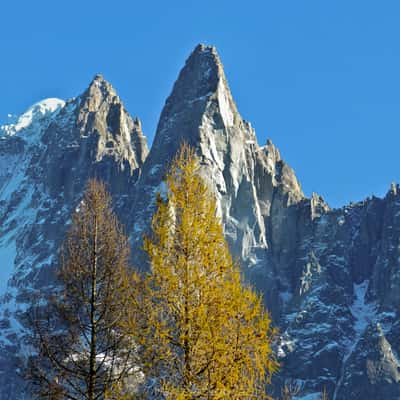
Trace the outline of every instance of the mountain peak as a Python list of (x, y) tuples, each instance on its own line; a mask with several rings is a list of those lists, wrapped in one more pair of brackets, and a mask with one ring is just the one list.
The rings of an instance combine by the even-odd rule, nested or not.
[(87, 88), (82, 95), (77, 98), (76, 103), (78, 108), (76, 114), (76, 123), (82, 137), (88, 137), (94, 134), (96, 148), (94, 152), (96, 155), (96, 161), (101, 161), (104, 157), (113, 158), (120, 164), (121, 168), (125, 168), (123, 164), (127, 161), (130, 166), (132, 173), (140, 168), (147, 156), (148, 151), (146, 138), (142, 131), (141, 123), (138, 118), (132, 118), (126, 109), (122, 101), (113, 87), (101, 74), (96, 74)]
[(89, 85), (88, 89), (95, 88), (101, 88), (104, 90), (115, 93), (115, 90), (109, 81), (106, 80), (103, 75), (98, 73), (98, 74), (95, 75)]
[(102, 74), (98, 73), (94, 76), (93, 81), (105, 81), (105, 80)]
[(106, 80), (104, 78), (101, 74), (96, 74), (85, 91), (81, 96), (84, 102), (94, 103), (95, 107), (96, 107), (100, 104), (98, 103), (103, 101), (107, 98), (111, 99), (116, 98), (118, 99), (117, 93), (111, 84)]
[(198, 52), (211, 51), (215, 51), (216, 53), (216, 47), (212, 45), (208, 45), (203, 43), (199, 43), (195, 48), (193, 52)]
[[(16, 117), (14, 123), (12, 123), (0, 126), (0, 136), (2, 133), (8, 136), (12, 136), (36, 124), (41, 124), (44, 120), (57, 113), (64, 107), (66, 101), (56, 98), (48, 98), (38, 102), (34, 104), (30, 107), (23, 113), (20, 116)], [(28, 139), (27, 135), (24, 139)], [(32, 134), (31, 130), (29, 134)]]
[(216, 64), (222, 65), (216, 47), (211, 45), (208, 45), (200, 43), (194, 49), (188, 59), (188, 60), (193, 57), (210, 57), (210, 61), (212, 58)]
[(227, 87), (223, 66), (217, 51), (214, 46), (199, 44), (195, 48), (186, 61), (184, 66), (180, 72), (177, 80), (174, 85), (172, 92), (166, 102), (166, 111), (173, 106), (175, 107), (186, 107), (203, 100), (207, 100), (212, 94), (217, 92), (221, 82)]
[(196, 147), (199, 143), (201, 134), (199, 127), (203, 126), (205, 120), (212, 120), (216, 118), (226, 128), (241, 124), (242, 120), (238, 112), (225, 77), (223, 66), (215, 46), (198, 44), (187, 59), (174, 85), (171, 93), (166, 102), (160, 117), (156, 135), (152, 149), (154, 153), (164, 152), (167, 147), (170, 151), (169, 157), (173, 155), (183, 140)]
[[(207, 89), (209, 91), (203, 94), (216, 91), (218, 82), (221, 78), (225, 80), (225, 76), (222, 63), (218, 54), (216, 47), (214, 46), (199, 44), (195, 48), (186, 61), (185, 65), (181, 72), (175, 85), (174, 90), (185, 84), (187, 80), (191, 80), (193, 89), (197, 89), (199, 91)], [(190, 91), (187, 95), (191, 95)]]

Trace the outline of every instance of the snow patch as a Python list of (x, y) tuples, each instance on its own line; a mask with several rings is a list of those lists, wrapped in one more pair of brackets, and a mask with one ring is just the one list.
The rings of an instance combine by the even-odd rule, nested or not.
[(160, 164), (156, 164), (150, 169), (149, 174), (152, 175), (156, 175), (158, 172), (162, 167), (162, 165)]
[(287, 290), (279, 293), (279, 296), (284, 306), (292, 300), (293, 294), (288, 290)]
[(207, 100), (213, 93), (214, 92), (208, 92), (208, 93), (202, 96), (189, 100), (185, 103), (190, 104), (200, 101)]
[(337, 219), (337, 224), (340, 226), (344, 224), (345, 223), (345, 219), (344, 216), (339, 216)]
[(279, 342), (277, 348), (277, 354), (278, 358), (282, 358), (286, 357), (289, 353), (293, 352), (295, 347), (295, 340), (291, 339), (288, 333), (286, 331), (281, 337), (280, 335)]
[(299, 396), (294, 397), (293, 400), (320, 400), (321, 398), (321, 392), (315, 392), (303, 396), (297, 397)]
[(14, 264), (16, 256), (16, 244), (14, 240), (9, 240), (9, 241), (0, 245), (0, 258), (1, 262), (0, 269), (0, 297), (4, 295), (7, 289), (7, 285), (10, 278), (11, 278), (14, 271)]
[(0, 126), (0, 133), (2, 133), (6, 136), (13, 136), (29, 127), (34, 124), (39, 123), (45, 118), (57, 112), (64, 107), (65, 103), (63, 100), (55, 98), (49, 98), (41, 101), (33, 105), (16, 119), (15, 123)]
[(370, 323), (376, 318), (376, 305), (373, 303), (366, 303), (365, 300), (366, 295), (369, 284), (369, 280), (365, 280), (365, 281), (359, 284), (354, 284), (353, 287), (355, 298), (354, 302), (349, 308), (351, 313), (355, 319), (354, 329), (359, 337), (362, 334)]
[(365, 280), (359, 284), (353, 284), (354, 301), (353, 302), (349, 309), (354, 319), (353, 328), (355, 332), (355, 336), (353, 340), (346, 343), (345, 353), (342, 362), (340, 377), (333, 396), (333, 400), (336, 400), (337, 393), (343, 381), (345, 373), (345, 367), (348, 360), (355, 350), (364, 332), (370, 323), (376, 320), (376, 305), (373, 303), (366, 303), (366, 299), (365, 299), (369, 284), (369, 280)]

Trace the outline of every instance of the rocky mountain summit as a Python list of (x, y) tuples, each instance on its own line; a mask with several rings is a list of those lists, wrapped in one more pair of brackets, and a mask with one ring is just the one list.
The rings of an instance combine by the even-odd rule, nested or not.
[(214, 46), (198, 45), (188, 59), (165, 103), (150, 152), (139, 119), (130, 117), (112, 86), (98, 74), (83, 94), (67, 101), (48, 99), (33, 106), (13, 123), (0, 127), (0, 388), (0, 400), (30, 398), (24, 395), (19, 373), (24, 354), (28, 352), (22, 315), (33, 293), (51, 289), (58, 250), (68, 225), (71, 213), (78, 204), (87, 180), (95, 175), (105, 181), (113, 197), (116, 211), (130, 235), (133, 251), (133, 261), (138, 268), (146, 268), (146, 261), (141, 251), (142, 235), (148, 228), (155, 205), (155, 193), (163, 190), (165, 173), (180, 144), (185, 141), (194, 147), (201, 164), (201, 172), (216, 196), (218, 210), (231, 251), (241, 264), (245, 278), (260, 290), (281, 334), (275, 350), (283, 367), (274, 382), (275, 393), (286, 380), (295, 381), (301, 389), (298, 398), (315, 399), (325, 387), (331, 399), (398, 399), (400, 395), (400, 268), (400, 188), (394, 184), (383, 199), (372, 198), (338, 209), (331, 209), (317, 193), (306, 199), (293, 171), (270, 140), (262, 147), (258, 144), (255, 132), (249, 123), (241, 118), (231, 94), (221, 61)]

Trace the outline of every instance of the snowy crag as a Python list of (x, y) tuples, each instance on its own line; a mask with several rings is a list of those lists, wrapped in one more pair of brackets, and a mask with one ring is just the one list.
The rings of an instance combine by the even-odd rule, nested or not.
[(305, 197), (294, 173), (270, 140), (263, 147), (258, 144), (255, 132), (249, 123), (241, 118), (231, 94), (220, 59), (214, 47), (199, 45), (188, 58), (162, 111), (154, 141), (149, 152), (139, 119), (130, 117), (112, 86), (98, 74), (82, 95), (67, 101), (48, 99), (36, 104), (12, 123), (0, 127), (0, 400), (27, 398), (19, 372), (28, 349), (22, 316), (34, 292), (51, 289), (58, 249), (88, 179), (95, 176), (104, 180), (113, 197), (115, 208), (131, 238), (135, 266), (146, 269), (140, 243), (155, 207), (155, 193), (162, 191), (165, 173), (180, 144), (185, 141), (194, 147), (201, 164), (201, 172), (215, 194), (226, 237), (234, 255), (241, 263), (245, 278), (260, 290), (280, 332), (276, 351), (282, 367), (274, 382), (276, 393), (285, 381), (296, 381), (301, 390), (297, 398), (315, 399), (325, 387), (331, 399), (400, 399), (400, 188), (394, 184), (383, 199), (372, 198), (338, 209), (331, 209), (320, 196)]

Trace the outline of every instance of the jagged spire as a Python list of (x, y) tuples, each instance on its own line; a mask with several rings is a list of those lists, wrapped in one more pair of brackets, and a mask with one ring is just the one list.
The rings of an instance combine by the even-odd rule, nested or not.
[(96, 74), (86, 90), (77, 100), (79, 104), (77, 112), (77, 124), (80, 129), (82, 135), (86, 136), (96, 133), (97, 153), (96, 158), (97, 162), (105, 156), (110, 156), (122, 164), (127, 161), (133, 171), (141, 167), (148, 153), (147, 141), (142, 131), (141, 123), (138, 118), (132, 118), (126, 110), (121, 99), (120, 99), (112, 85), (100, 74)]
[(190, 55), (186, 61), (185, 65), (181, 71), (170, 95), (166, 102), (166, 108), (179, 97), (184, 101), (193, 101), (217, 90), (218, 83), (220, 79), (224, 79), (224, 74), (223, 67), (216, 49), (214, 46), (207, 46), (200, 43)]
[[(199, 43), (195, 48), (186, 61), (184, 66), (180, 72), (161, 114), (152, 148), (149, 157), (156, 159), (168, 159), (174, 156), (181, 142), (185, 141), (196, 148), (203, 142), (206, 121), (214, 121), (216, 126), (208, 131), (216, 129), (226, 129), (235, 125), (238, 126), (244, 123), (238, 112), (226, 80), (222, 63), (215, 47)], [(252, 136), (251, 140), (256, 140)]]
[[(183, 141), (192, 146), (201, 162), (201, 173), (217, 196), (217, 213), (229, 226), (229, 234), (236, 247), (235, 255), (253, 265), (257, 259), (251, 256), (253, 248), (265, 249), (267, 245), (267, 236), (263, 213), (268, 214), (272, 199), (269, 197), (277, 185), (282, 188), (282, 205), (293, 204), (303, 197), (301, 190), (293, 171), (280, 160), (279, 152), (272, 144), (261, 153), (252, 126), (242, 119), (233, 100), (220, 58), (215, 47), (199, 44), (192, 52), (181, 71), (162, 112), (153, 144), (149, 155), (144, 165), (140, 182), (140, 204), (151, 204), (153, 192), (147, 191), (147, 199), (142, 193), (152, 187), (159, 187), (165, 176), (165, 171)], [(237, 226), (235, 221), (243, 220), (247, 221), (242, 226)], [(259, 201), (258, 196), (262, 197), (262, 208)], [(235, 242), (240, 237), (240, 245)], [(151, 213), (151, 205), (147, 213)], [(293, 192), (289, 197), (287, 192)]]
[(92, 112), (97, 110), (100, 106), (101, 103), (108, 99), (110, 103), (114, 98), (117, 102), (121, 102), (115, 90), (111, 84), (100, 74), (96, 74), (90, 83), (88, 87), (81, 96), (81, 108), (87, 108), (87, 110)]

